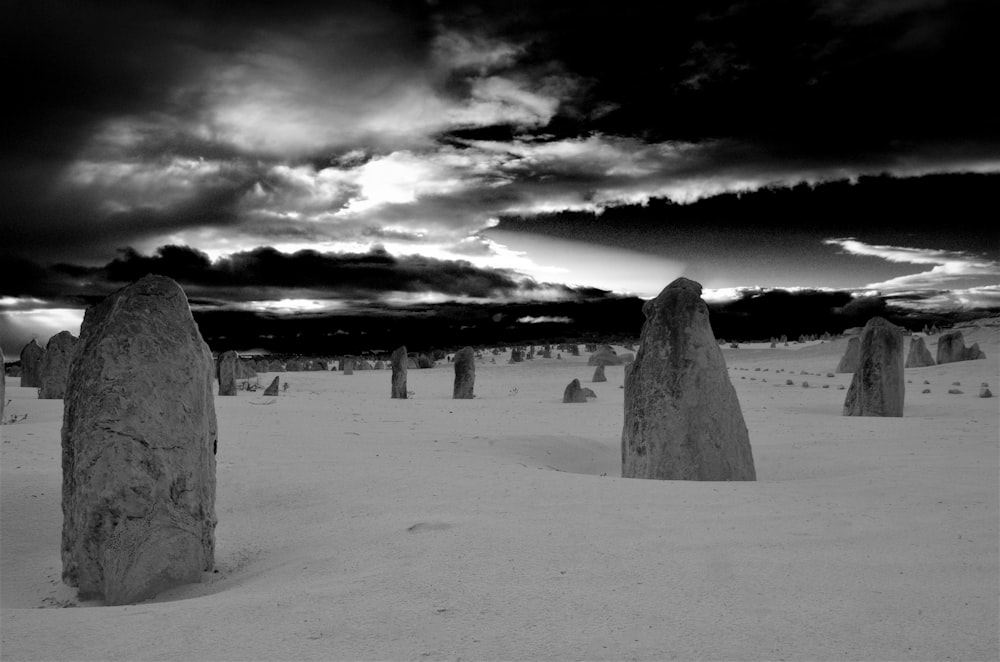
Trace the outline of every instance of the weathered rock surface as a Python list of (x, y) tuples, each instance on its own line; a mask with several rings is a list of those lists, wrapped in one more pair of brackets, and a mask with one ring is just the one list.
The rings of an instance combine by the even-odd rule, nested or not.
[(21, 365), (21, 377), (20, 386), (36, 388), (41, 386), (40, 371), (44, 351), (33, 338), (22, 350), (20, 355)]
[(183, 290), (169, 278), (149, 275), (115, 293), (86, 312), (66, 389), (62, 434), (63, 506), (62, 558), (64, 583), (78, 587), (81, 598), (102, 597), (108, 605), (134, 603), (179, 584), (200, 581), (202, 572), (213, 569), (214, 551), (217, 426), (213, 399), (214, 361), (196, 326)]
[(903, 415), (905, 388), (903, 345), (904, 341), (901, 329), (881, 317), (874, 317), (865, 325), (860, 338), (860, 353), (859, 364), (848, 389), (843, 410), (844, 416), (866, 416), (899, 417)]
[(605, 373), (605, 366), (602, 364), (596, 367), (592, 378), (592, 382), (606, 382), (607, 380)]
[(939, 364), (962, 361), (982, 359), (987, 357), (980, 349), (977, 343), (970, 347), (966, 348), (964, 344), (964, 338), (961, 331), (955, 331), (940, 336), (937, 347), (937, 363)]
[(453, 399), (474, 399), (475, 370), (475, 357), (474, 350), (470, 347), (466, 347), (455, 353), (454, 358), (454, 369), (455, 375), (453, 391)]
[(905, 364), (905, 368), (915, 368), (935, 365), (935, 361), (927, 347), (923, 338), (918, 336), (913, 336), (910, 344), (908, 353)]
[(42, 358), (39, 370), (39, 384), (38, 398), (43, 399), (63, 399), (70, 366), (78, 339), (68, 331), (61, 331), (50, 338)]
[(564, 390), (563, 403), (586, 403), (586, 396), (581, 386), (579, 379), (573, 379)]
[(511, 349), (511, 357), (509, 363), (523, 362), (524, 356), (522, 350), (518, 348)]
[(755, 480), (756, 476), (748, 433), (735, 391), (730, 381), (723, 356), (710, 326), (708, 308), (700, 296), (702, 289), (699, 283), (680, 277), (664, 289), (657, 298), (644, 304), (643, 311), (646, 317), (636, 358), (625, 371), (625, 418), (622, 437), (622, 477), (694, 480)]
[(860, 337), (854, 336), (849, 338), (846, 350), (837, 367), (836, 372), (841, 374), (848, 373), (853, 373), (857, 371), (860, 359)]
[(588, 359), (588, 366), (609, 365), (622, 365), (624, 362), (621, 357), (617, 356), (612, 348), (608, 345), (601, 345), (596, 350)]
[(279, 396), (280, 381), (280, 377), (275, 376), (270, 384), (263, 393), (264, 396)]
[(391, 377), (391, 399), (407, 399), (407, 375), (409, 360), (405, 345), (396, 349), (391, 355), (390, 360), (392, 372)]
[(218, 373), (219, 389), (218, 394), (221, 396), (237, 396), (237, 391), (236, 383), (237, 377), (237, 365), (239, 361), (237, 353), (233, 350), (229, 350), (220, 355), (218, 363)]
[(2, 425), (4, 420), (4, 414), (6, 402), (5, 385), (6, 370), (5, 369), (5, 358), (1, 348), (0, 351), (0, 425)]
[(353, 375), (354, 368), (355, 364), (355, 360), (352, 358), (345, 358), (341, 363), (341, 368), (344, 375)]

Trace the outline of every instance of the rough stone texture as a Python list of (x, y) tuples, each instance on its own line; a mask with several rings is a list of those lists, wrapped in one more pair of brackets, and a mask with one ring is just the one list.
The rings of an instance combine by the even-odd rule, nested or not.
[(354, 368), (355, 362), (353, 358), (345, 358), (341, 363), (343, 375), (353, 375)]
[(612, 348), (608, 345), (601, 345), (596, 350), (588, 359), (588, 366), (607, 365), (622, 365), (624, 362), (621, 357), (617, 356)]
[(391, 354), (390, 359), (392, 373), (391, 376), (391, 399), (407, 399), (407, 373), (409, 365), (409, 360), (405, 345), (399, 347)]
[(563, 399), (563, 403), (586, 403), (586, 396), (581, 386), (579, 379), (573, 379), (567, 386), (564, 391)]
[(597, 398), (596, 393), (591, 389), (586, 387), (582, 387), (581, 390), (585, 398)]
[(923, 338), (915, 335), (911, 340), (908, 353), (905, 364), (905, 368), (915, 368), (935, 365), (935, 361), (927, 347)]
[(280, 378), (277, 376), (275, 376), (271, 383), (265, 390), (263, 394), (265, 396), (279, 396)]
[(40, 373), (41, 363), (44, 355), (44, 351), (33, 338), (22, 350), (20, 355), (21, 365), (21, 377), (20, 386), (37, 388), (41, 386)]
[(6, 373), (5, 364), (5, 358), (1, 348), (0, 350), (0, 425), (3, 425), (5, 407), (6, 405), (5, 382)]
[(237, 396), (237, 385), (236, 387), (238, 356), (234, 350), (225, 351), (219, 358), (218, 365), (219, 396)]
[(636, 358), (625, 371), (625, 418), (622, 437), (622, 477), (693, 480), (755, 480), (756, 476), (748, 433), (735, 390), (730, 381), (722, 352), (716, 342), (710, 325), (708, 308), (701, 298), (701, 284), (680, 277), (664, 289), (657, 298), (644, 304), (643, 311), (646, 317)]
[(940, 336), (937, 347), (937, 364), (987, 358), (979, 348), (977, 343), (968, 348), (965, 347), (963, 335), (961, 331), (955, 331)]
[(979, 397), (984, 398), (989, 398), (993, 395), (991, 391), (988, 386), (984, 384), (980, 388)]
[(78, 339), (68, 331), (61, 331), (50, 338), (42, 358), (39, 370), (39, 378), (40, 382), (38, 394), (39, 399), (63, 399), (69, 371)]
[(860, 359), (861, 349), (860, 338), (856, 336), (849, 338), (846, 350), (839, 363), (836, 370), (837, 373), (853, 373), (857, 371)]
[(474, 350), (470, 347), (465, 347), (454, 354), (454, 369), (455, 375), (453, 391), (453, 399), (470, 399), (474, 398), (475, 371), (475, 357)]
[(881, 317), (873, 317), (865, 326), (860, 338), (860, 353), (859, 364), (846, 395), (843, 411), (844, 416), (866, 416), (901, 417), (903, 413), (905, 387), (903, 345), (904, 341), (901, 329)]
[(511, 352), (511, 357), (509, 363), (523, 362), (524, 358), (523, 352), (518, 348), (514, 348)]
[(596, 367), (592, 378), (592, 382), (606, 382), (607, 380), (605, 373), (605, 366), (602, 364)]
[(145, 600), (170, 587), (196, 581), (214, 566), (214, 551), (217, 425), (213, 399), (214, 361), (195, 324), (184, 291), (170, 278), (149, 275), (113, 294), (86, 312), (67, 384), (62, 431), (63, 507), (62, 558), (64, 583), (78, 587), (81, 599), (101, 596), (109, 606)]

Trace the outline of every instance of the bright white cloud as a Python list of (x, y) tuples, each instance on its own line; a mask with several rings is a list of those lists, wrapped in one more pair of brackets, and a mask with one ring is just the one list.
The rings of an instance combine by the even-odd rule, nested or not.
[(991, 278), (1000, 278), (1000, 263), (963, 252), (882, 245), (870, 245), (852, 238), (832, 238), (824, 240), (824, 244), (840, 246), (844, 252), (854, 255), (880, 258), (891, 262), (921, 265), (933, 265), (931, 269), (917, 273), (904, 275), (880, 282), (867, 284), (865, 288), (891, 293), (909, 290), (942, 290), (952, 285), (972, 279)]
[(894, 306), (920, 311), (933, 311), (938, 312), (952, 310), (985, 309), (991, 308), (996, 309), (1000, 308), (1000, 285), (989, 285), (978, 287), (943, 291), (930, 294), (923, 292), (914, 292), (915, 298), (911, 299), (903, 298), (892, 299)]
[(574, 322), (574, 319), (564, 316), (525, 316), (515, 320), (519, 323), (526, 324), (549, 323), (561, 323), (570, 324)]

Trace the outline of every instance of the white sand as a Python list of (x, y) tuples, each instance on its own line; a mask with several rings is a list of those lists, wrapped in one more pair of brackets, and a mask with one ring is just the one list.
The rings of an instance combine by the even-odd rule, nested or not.
[[(750, 432), (759, 481), (751, 483), (694, 483), (620, 479), (623, 368), (607, 367), (608, 383), (591, 384), (585, 357), (477, 365), (476, 400), (451, 401), (451, 365), (408, 373), (412, 400), (389, 400), (389, 372), (283, 373), (291, 388), (272, 403), (257, 393), (219, 399), (217, 573), (139, 605), (112, 608), (76, 601), (75, 591), (60, 584), (60, 401), (41, 400), (9, 378), (10, 413), (28, 413), (28, 421), (3, 427), (0, 479), (2, 659), (160, 660), (465, 659), (997, 660), (998, 656), (998, 512), (998, 398), (977, 398), (980, 381), (999, 391), (1000, 328), (965, 329), (966, 343), (979, 342), (989, 359), (909, 370), (904, 419), (842, 418), (841, 409), (850, 375), (830, 377), (846, 341), (768, 348), (766, 344), (724, 350)], [(600, 396), (588, 404), (562, 405), (563, 387), (576, 376)], [(953, 381), (961, 381), (964, 395), (947, 395)]]

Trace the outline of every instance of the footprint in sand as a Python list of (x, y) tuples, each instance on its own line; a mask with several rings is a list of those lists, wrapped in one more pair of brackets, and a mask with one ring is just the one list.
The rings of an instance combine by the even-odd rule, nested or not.
[(423, 532), (424, 531), (445, 530), (451, 527), (453, 525), (442, 522), (419, 522), (407, 528), (406, 530), (411, 533)]

